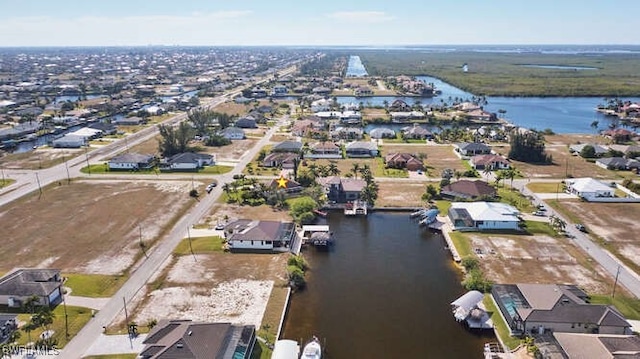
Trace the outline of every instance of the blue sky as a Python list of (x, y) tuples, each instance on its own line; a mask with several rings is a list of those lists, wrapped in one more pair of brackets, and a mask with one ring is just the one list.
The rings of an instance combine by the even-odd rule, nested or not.
[(640, 44), (637, 27), (634, 23), (634, 14), (640, 13), (640, 0), (536, 0), (393, 0), (324, 0), (320, 1), (300, 0), (229, 0), (225, 1), (211, 0), (108, 0), (0, 0), (0, 46), (181, 45), (409, 45), (484, 44)]

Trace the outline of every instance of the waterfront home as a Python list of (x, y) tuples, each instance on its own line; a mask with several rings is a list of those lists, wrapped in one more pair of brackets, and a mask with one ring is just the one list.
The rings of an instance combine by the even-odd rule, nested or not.
[(42, 128), (41, 124), (37, 122), (29, 123), (30, 122), (25, 122), (9, 128), (4, 128), (0, 129), (0, 140), (17, 139), (32, 134), (34, 134)]
[(362, 139), (364, 135), (364, 129), (357, 127), (346, 127), (340, 126), (331, 131), (330, 134), (331, 138), (336, 139), (354, 140), (358, 139)]
[(389, 112), (407, 112), (411, 111), (411, 106), (409, 105), (404, 101), (400, 99), (397, 99), (393, 101), (389, 107)]
[(494, 121), (497, 119), (495, 113), (492, 113), (484, 110), (480, 108), (475, 110), (466, 112), (463, 116), (469, 120), (482, 121)]
[(605, 146), (599, 144), (593, 143), (583, 143), (579, 144), (574, 144), (569, 146), (569, 149), (570, 153), (580, 155), (585, 147), (590, 146), (594, 148), (596, 158), (597, 157), (599, 157), (605, 154), (609, 151), (609, 148)]
[(363, 86), (365, 85), (361, 86), (360, 86), (354, 90), (354, 95), (357, 97), (373, 96), (373, 90), (367, 86)]
[(394, 130), (393, 130), (389, 128), (382, 127), (373, 129), (369, 132), (369, 136), (375, 139), (390, 138), (395, 138), (396, 134)]
[(633, 158), (640, 157), (640, 145), (624, 145), (614, 144), (609, 146), (610, 149), (616, 151), (622, 152), (627, 158)]
[(549, 332), (620, 334), (618, 335), (631, 334), (631, 326), (620, 312), (611, 305), (597, 305), (589, 304), (587, 294), (575, 285), (545, 284), (493, 284), (491, 292), (493, 298), (506, 321), (512, 335), (539, 334)]
[(342, 154), (341, 147), (333, 142), (316, 142), (309, 147), (309, 151), (304, 153), (304, 158), (315, 159), (319, 158), (334, 159), (342, 159)]
[(384, 160), (387, 168), (401, 169), (405, 169), (409, 171), (414, 171), (423, 170), (424, 166), (422, 160), (412, 154), (408, 153), (390, 153), (385, 156)]
[(182, 320), (178, 319), (170, 320), (163, 319), (151, 330), (142, 343), (145, 345), (140, 353), (139, 357), (143, 359), (159, 359), (180, 358), (201, 359), (231, 357), (239, 359), (251, 359), (256, 338), (254, 325), (237, 325), (229, 323), (218, 323), (196, 322), (189, 320)]
[(225, 226), (224, 235), (231, 250), (288, 250), (296, 239), (297, 237), (295, 229), (295, 224), (291, 222), (269, 221), (263, 221), (242, 219), (230, 223)]
[(317, 112), (321, 112), (328, 111), (330, 110), (333, 103), (333, 101), (328, 99), (322, 98), (323, 99), (316, 100), (311, 103), (311, 111), (315, 113)]
[(62, 285), (63, 281), (59, 270), (55, 269), (16, 269), (0, 278), (0, 305), (5, 305), (11, 308), (21, 308), (29, 298), (34, 297), (39, 298), (37, 304), (52, 307), (59, 303), (62, 299)]
[(63, 136), (54, 140), (50, 142), (51, 147), (58, 148), (79, 148), (86, 145), (86, 137), (71, 134), (67, 134)]
[(422, 119), (426, 116), (423, 112), (419, 111), (411, 111), (407, 112), (390, 112), (390, 115), (392, 122), (397, 123), (401, 123), (408, 122), (415, 119)]
[(361, 179), (349, 178), (342, 178), (335, 176), (331, 176), (327, 177), (321, 177), (317, 179), (318, 184), (322, 187), (329, 201), (340, 203), (344, 203), (358, 200), (363, 189), (366, 185), (365, 181)]
[(449, 210), (448, 215), (453, 225), (456, 230), (519, 230), (520, 220), (519, 216), (520, 212), (514, 207), (507, 204), (496, 202), (453, 202)]
[(565, 182), (567, 192), (571, 193), (588, 200), (593, 198), (604, 197), (614, 197), (615, 189), (610, 186), (592, 178), (581, 178), (567, 179)]
[(288, 89), (286, 86), (282, 85), (276, 85), (272, 87), (271, 96), (278, 97), (286, 96), (288, 93)]
[(320, 86), (312, 88), (311, 92), (312, 94), (323, 95), (328, 95), (332, 91), (330, 88), (322, 86)]
[(245, 135), (244, 130), (238, 127), (227, 127), (219, 132), (219, 135), (227, 139), (232, 140), (241, 140), (245, 138)]
[(408, 139), (433, 139), (433, 133), (427, 129), (414, 123), (414, 126), (409, 126), (402, 128), (402, 134), (403, 138)]
[(265, 157), (261, 162), (261, 166), (266, 167), (278, 167), (284, 169), (293, 169), (300, 158), (299, 153), (289, 152), (274, 152), (265, 156)]
[(631, 141), (632, 138), (636, 136), (636, 133), (627, 129), (617, 128), (618, 129), (613, 129), (602, 132), (602, 135), (613, 140), (613, 142), (617, 144), (626, 142)]
[(463, 156), (471, 156), (483, 154), (487, 154), (491, 153), (491, 148), (487, 145), (483, 143), (475, 142), (470, 143), (468, 142), (458, 143), (454, 144), (454, 150), (459, 153)]
[(477, 170), (481, 170), (488, 169), (493, 171), (496, 170), (506, 169), (510, 168), (510, 164), (508, 160), (500, 155), (492, 154), (485, 154), (481, 155), (476, 155), (472, 157), (469, 161), (472, 167)]
[(196, 171), (206, 166), (210, 166), (216, 164), (213, 155), (197, 153), (189, 152), (185, 153), (180, 153), (162, 160), (159, 165), (160, 170), (165, 171)]
[(554, 345), (554, 349), (564, 354), (566, 358), (606, 358), (611, 359), (640, 358), (640, 338), (636, 335), (589, 334), (583, 333), (572, 333), (554, 332), (553, 336), (557, 345)]
[(463, 102), (461, 103), (453, 106), (454, 109), (460, 111), (469, 112), (481, 109), (481, 108), (482, 107), (475, 103), (471, 102)]
[(292, 135), (301, 137), (306, 136), (310, 136), (317, 132), (321, 131), (325, 128), (325, 124), (320, 118), (313, 116), (308, 116), (293, 123), (291, 130)]
[(376, 157), (378, 154), (378, 148), (375, 142), (355, 141), (347, 144), (345, 147), (346, 157), (357, 158)]
[(606, 169), (613, 170), (636, 170), (640, 169), (640, 162), (636, 160), (619, 157), (607, 157), (605, 158), (600, 158), (596, 160), (596, 165)]
[(284, 141), (274, 145), (271, 150), (273, 152), (292, 152), (297, 153), (301, 151), (303, 145), (302, 142), (296, 141)]
[(155, 164), (156, 158), (154, 155), (147, 154), (131, 153), (124, 153), (114, 157), (108, 161), (109, 170), (144, 170), (153, 168)]
[(458, 198), (474, 200), (480, 198), (495, 198), (497, 194), (497, 190), (486, 182), (478, 180), (476, 181), (462, 179), (451, 183), (441, 188), (440, 193), (443, 197), (451, 198), (453, 199)]

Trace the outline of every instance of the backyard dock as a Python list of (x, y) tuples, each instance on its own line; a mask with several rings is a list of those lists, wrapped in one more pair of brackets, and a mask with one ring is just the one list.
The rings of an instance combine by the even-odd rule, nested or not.
[(368, 206), (366, 202), (358, 200), (355, 201), (346, 203), (344, 207), (344, 214), (347, 216), (351, 216), (362, 215), (366, 216), (368, 211)]

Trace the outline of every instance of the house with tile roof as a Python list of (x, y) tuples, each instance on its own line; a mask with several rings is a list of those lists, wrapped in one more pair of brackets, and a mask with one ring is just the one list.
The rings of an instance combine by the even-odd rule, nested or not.
[(472, 199), (485, 198), (489, 197), (492, 198), (497, 195), (497, 190), (486, 182), (480, 180), (476, 181), (463, 179), (451, 183), (441, 188), (440, 193), (443, 197), (453, 198)]

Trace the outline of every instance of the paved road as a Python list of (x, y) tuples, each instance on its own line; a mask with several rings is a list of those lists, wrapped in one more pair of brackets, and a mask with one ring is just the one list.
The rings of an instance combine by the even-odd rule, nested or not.
[[(566, 230), (573, 238), (574, 243), (588, 253), (591, 258), (602, 266), (608, 273), (614, 277), (618, 276), (618, 284), (623, 286), (636, 297), (640, 299), (640, 277), (632, 270), (627, 267), (610, 253), (597, 244), (592, 242), (588, 235), (576, 229), (575, 224), (570, 221), (552, 208), (547, 207), (548, 215), (553, 214), (565, 221), (567, 224)], [(514, 187), (520, 190), (526, 196), (533, 196), (535, 204), (543, 203), (542, 198), (526, 188), (527, 180), (514, 180)]]
[[(129, 302), (145, 285), (150, 277), (159, 270), (161, 265), (170, 255), (179, 242), (187, 236), (187, 229), (206, 215), (222, 193), (222, 186), (218, 185), (209, 195), (202, 197), (199, 203), (177, 222), (168, 235), (149, 251), (149, 256), (130, 276), (128, 280), (103, 308), (67, 345), (62, 353), (61, 358), (77, 359), (82, 357), (89, 346), (100, 337), (104, 326), (109, 325), (124, 307), (124, 301)], [(262, 147), (268, 143), (271, 137), (284, 122), (288, 121), (288, 115), (273, 127), (242, 158), (238, 164), (231, 172), (219, 176), (220, 183), (231, 181), (234, 174), (240, 174), (242, 170), (257, 154)]]

